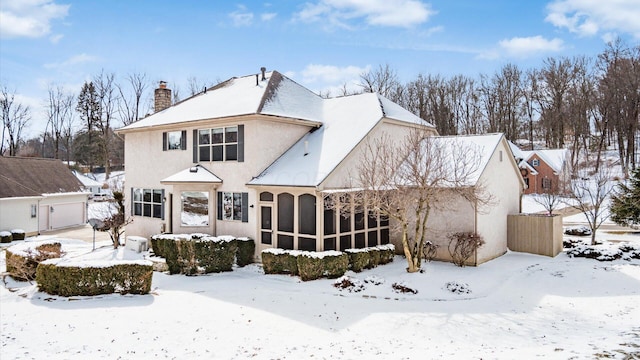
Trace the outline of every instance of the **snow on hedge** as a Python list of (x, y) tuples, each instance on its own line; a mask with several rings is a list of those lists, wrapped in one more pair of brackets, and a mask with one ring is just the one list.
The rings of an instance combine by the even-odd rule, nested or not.
[(154, 264), (150, 261), (146, 260), (124, 260), (120, 259), (106, 260), (84, 260), (80, 259), (58, 258), (53, 259), (49, 259), (42, 262), (42, 264), (47, 264), (54, 265), (60, 267), (94, 268), (107, 268), (116, 265), (134, 265), (151, 266)]

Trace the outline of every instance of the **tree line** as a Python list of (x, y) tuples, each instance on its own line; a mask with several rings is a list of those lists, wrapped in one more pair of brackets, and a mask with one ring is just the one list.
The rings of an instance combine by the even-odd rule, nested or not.
[[(612, 147), (616, 149), (622, 171), (626, 174), (637, 167), (640, 160), (640, 45), (628, 46), (619, 39), (606, 45), (605, 49), (596, 57), (548, 57), (539, 68), (523, 69), (508, 63), (491, 75), (481, 74), (477, 77), (457, 75), (447, 77), (437, 74), (419, 74), (412, 80), (402, 83), (396, 71), (387, 64), (362, 74), (356, 91), (344, 85), (338, 94), (320, 93), (323, 97), (349, 95), (360, 92), (377, 92), (433, 124), (441, 135), (474, 134), (501, 132), (509, 139), (528, 149), (540, 146), (571, 149), (571, 161), (574, 169), (588, 165), (597, 171), (604, 151)], [(47, 119), (45, 128), (37, 137), (25, 139), (24, 132), (32, 117), (32, 109), (16, 100), (16, 91), (11, 91), (6, 84), (0, 84), (0, 107), (3, 128), (0, 143), (0, 155), (49, 157), (78, 162), (89, 167), (103, 166), (108, 174), (111, 164), (123, 164), (123, 140), (113, 133), (114, 128), (137, 121), (152, 111), (152, 83), (145, 73), (133, 73), (117, 79), (114, 73), (103, 71), (84, 83), (77, 94), (67, 91), (58, 85), (50, 84), (44, 106)], [(214, 83), (190, 77), (187, 82), (187, 96), (195, 95)], [(174, 103), (181, 99), (181, 90), (175, 86), (172, 91)]]

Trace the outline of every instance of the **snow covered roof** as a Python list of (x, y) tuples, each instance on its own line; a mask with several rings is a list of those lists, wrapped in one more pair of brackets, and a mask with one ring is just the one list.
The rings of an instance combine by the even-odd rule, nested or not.
[(192, 167), (185, 169), (162, 180), (161, 179), (161, 183), (222, 183), (222, 180), (214, 174), (205, 168), (199, 165), (197, 165)]
[(248, 183), (252, 185), (301, 186), (318, 186), (373, 128), (377, 124), (384, 118), (391, 119), (418, 125), (432, 126), (413, 114), (380, 95), (373, 93), (355, 95), (328, 99), (323, 99), (322, 114), (322, 126), (309, 132), (258, 176)]
[(73, 173), (80, 182), (86, 187), (101, 187), (104, 185), (103, 184), (80, 173), (76, 171), (72, 171)]
[(457, 168), (454, 170), (462, 170), (462, 174), (466, 174), (464, 184), (456, 184), (459, 185), (474, 186), (478, 181), (487, 166), (499, 143), (504, 136), (501, 132), (496, 134), (477, 135), (439, 136), (427, 138), (423, 141), (434, 141), (437, 146), (444, 151), (444, 157), (450, 159), (449, 164), (456, 166), (462, 156), (467, 156), (463, 153), (458, 153), (462, 149), (470, 149), (477, 153), (473, 154), (477, 157), (474, 162), (467, 164), (474, 167), (471, 169), (461, 169)]
[(535, 154), (542, 160), (552, 168), (555, 173), (561, 173), (567, 159), (568, 149), (545, 149), (543, 150), (523, 151), (526, 161), (529, 161), (531, 157)]
[(519, 161), (525, 158), (525, 156), (523, 152), (517, 145), (510, 141), (508, 141), (509, 146), (513, 154), (514, 158), (515, 158)]
[(279, 116), (306, 121), (320, 122), (322, 118), (322, 107), (323, 99), (319, 96), (276, 71), (266, 73), (266, 80), (257, 79), (255, 75), (232, 78), (178, 103), (166, 109), (119, 129), (123, 131), (201, 120), (223, 118), (233, 116), (256, 114)]

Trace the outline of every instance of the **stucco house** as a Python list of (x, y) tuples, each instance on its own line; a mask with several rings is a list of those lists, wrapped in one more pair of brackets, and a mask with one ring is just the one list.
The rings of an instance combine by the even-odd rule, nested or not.
[(15, 157), (0, 157), (0, 231), (9, 231), (13, 229), (22, 229), (29, 236), (38, 234), (45, 231), (86, 224), (87, 219), (87, 200), (89, 193), (84, 190), (81, 183), (61, 160), (51, 159)]
[[(371, 93), (325, 99), (276, 71), (268, 72), (263, 70), (261, 74), (232, 78), (172, 106), (170, 90), (162, 82), (155, 95), (156, 113), (116, 131), (125, 136), (125, 189), (133, 222), (126, 227), (128, 234), (148, 237), (159, 232), (228, 234), (256, 239), (256, 252), (273, 247), (316, 251), (364, 247), (388, 243), (392, 241), (389, 220), (353, 210), (350, 216), (343, 216), (324, 205), (327, 193), (348, 187), (366, 141), (385, 135), (401, 139), (416, 127), (432, 135), (437, 135), (434, 126), (379, 94)], [(512, 197), (497, 214), (519, 212), (519, 191)], [(513, 184), (516, 189), (521, 180), (513, 163)], [(506, 228), (497, 241), (506, 243)], [(467, 218), (475, 222), (482, 217), (474, 214)]]
[(570, 152), (566, 149), (545, 149), (543, 150), (521, 151), (522, 160), (520, 161), (519, 166), (522, 175), (527, 186), (524, 194), (538, 194), (559, 191), (558, 187), (568, 183), (571, 175)]

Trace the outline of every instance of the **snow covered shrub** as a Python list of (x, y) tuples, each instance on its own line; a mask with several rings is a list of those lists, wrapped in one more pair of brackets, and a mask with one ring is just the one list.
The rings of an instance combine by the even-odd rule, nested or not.
[(303, 281), (315, 280), (322, 277), (324, 272), (324, 263), (322, 258), (311, 252), (305, 252), (297, 256), (297, 262), (298, 270), (300, 277)]
[(346, 276), (342, 276), (334, 282), (333, 286), (340, 290), (346, 290), (350, 292), (359, 292), (365, 289), (364, 284), (360, 280)]
[(447, 282), (445, 285), (446, 290), (447, 290), (455, 294), (467, 294), (471, 293), (471, 290), (469, 289), (469, 285), (465, 283), (460, 283), (453, 281), (451, 282)]
[(461, 267), (465, 266), (468, 259), (474, 254), (477, 249), (485, 243), (481, 236), (473, 232), (457, 232), (449, 236), (449, 243), (448, 250), (454, 264)]
[(627, 243), (623, 243), (619, 245), (619, 250), (626, 254), (622, 257), (624, 258), (633, 259), (640, 259), (640, 245)]
[(392, 286), (394, 292), (399, 293), (406, 293), (417, 294), (418, 290), (413, 289), (409, 287), (403, 282), (399, 283), (393, 283)]
[(294, 250), (272, 249), (267, 249), (262, 251), (261, 255), (263, 267), (265, 274), (285, 274), (298, 275), (297, 255), (301, 252)]
[(584, 244), (582, 240), (576, 239), (569, 239), (565, 238), (564, 240), (563, 238), (563, 248), (568, 249), (570, 249), (582, 244)]
[(370, 259), (369, 252), (367, 248), (361, 249), (346, 249), (345, 251), (349, 257), (350, 269), (355, 272), (360, 272), (364, 269), (369, 267)]
[(376, 247), (371, 247), (373, 248), (368, 248), (369, 257), (369, 261), (365, 268), (369, 269), (374, 268), (378, 266), (381, 262), (381, 251)]
[(394, 258), (395, 254), (395, 246), (392, 244), (387, 244), (383, 245), (379, 245), (375, 247), (380, 251), (380, 264), (386, 264), (392, 262)]
[(237, 238), (236, 241), (237, 250), (236, 257), (236, 262), (238, 266), (243, 267), (254, 262), (255, 244), (254, 240), (244, 237), (246, 238)]
[(579, 245), (569, 250), (565, 253), (570, 257), (581, 257), (595, 259), (601, 261), (612, 261), (623, 257), (623, 252), (619, 248), (615, 246), (601, 245)]
[(69, 296), (89, 296), (114, 293), (129, 294), (148, 294), (151, 288), (153, 270), (151, 262), (142, 260), (92, 261), (67, 261), (60, 259), (50, 259), (38, 264), (36, 275), (36, 281), (40, 290), (52, 295)]
[(323, 257), (324, 269), (324, 275), (330, 279), (335, 278), (341, 277), (348, 270), (349, 264), (349, 256), (344, 253), (336, 251), (327, 251), (324, 253), (330, 253)]
[(384, 278), (381, 278), (377, 276), (373, 275), (365, 278), (364, 282), (368, 284), (372, 284), (376, 286), (383, 284), (385, 282)]
[(50, 242), (28, 243), (24, 243), (10, 247), (6, 251), (6, 268), (11, 277), (17, 280), (32, 281), (36, 276), (36, 269), (39, 263), (45, 260), (55, 258), (59, 258), (64, 254), (61, 250), (61, 244), (58, 242)]
[(225, 271), (231, 271), (236, 256), (237, 248), (237, 242), (231, 237), (215, 237), (204, 234), (181, 234), (179, 235), (167, 234), (152, 236), (152, 246), (155, 255), (164, 257), (170, 274), (181, 274), (194, 275)]
[(24, 240), (25, 238), (25, 231), (21, 229), (14, 229), (10, 231), (12, 235), (13, 241)]
[(565, 229), (564, 233), (565, 235), (576, 236), (589, 236), (592, 234), (592, 230), (589, 228), (585, 226), (580, 226), (578, 227), (572, 227)]
[(8, 243), (12, 242), (13, 238), (12, 237), (12, 233), (8, 231), (0, 231), (0, 243)]

